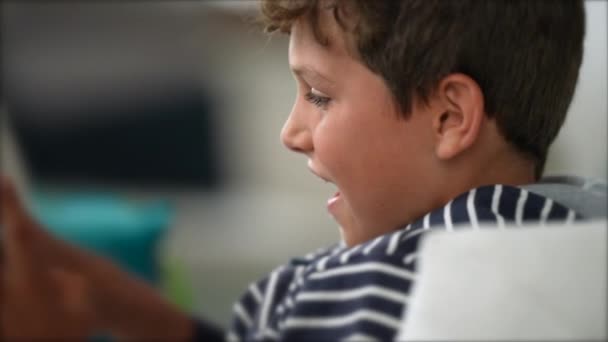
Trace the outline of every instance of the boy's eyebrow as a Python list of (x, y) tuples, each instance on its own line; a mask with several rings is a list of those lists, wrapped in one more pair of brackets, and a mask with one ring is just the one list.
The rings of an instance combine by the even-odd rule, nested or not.
[(326, 84), (328, 86), (334, 86), (334, 83), (325, 76), (318, 72), (307, 66), (294, 66), (291, 68), (293, 73), (302, 78), (306, 80), (312, 80)]

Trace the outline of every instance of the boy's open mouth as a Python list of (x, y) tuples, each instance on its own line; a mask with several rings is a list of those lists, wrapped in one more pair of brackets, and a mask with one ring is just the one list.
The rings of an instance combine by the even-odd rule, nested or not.
[[(333, 213), (334, 208), (337, 204), (341, 197), (341, 195), (340, 190), (336, 191), (334, 195), (327, 200), (327, 208), (330, 213)], [(329, 179), (323, 176), (319, 173), (315, 171), (313, 167), (312, 168), (311, 163), (309, 160), (309, 169), (313, 174), (326, 182), (334, 184)]]

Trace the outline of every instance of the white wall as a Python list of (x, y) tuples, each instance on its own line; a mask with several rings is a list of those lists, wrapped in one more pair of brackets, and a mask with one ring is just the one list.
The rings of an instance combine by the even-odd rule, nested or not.
[(608, 39), (607, 35), (608, 29), (607, 23), (608, 3), (604, 1), (585, 1), (587, 20), (584, 57), (580, 73), (578, 87), (565, 124), (551, 149), (547, 163), (546, 174), (572, 174), (607, 179), (607, 159), (608, 87), (607, 82), (608, 76), (607, 63)]

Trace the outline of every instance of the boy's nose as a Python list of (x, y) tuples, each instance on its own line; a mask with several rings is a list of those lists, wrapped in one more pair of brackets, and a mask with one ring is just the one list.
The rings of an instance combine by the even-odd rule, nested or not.
[(302, 153), (307, 153), (313, 150), (312, 137), (310, 129), (293, 110), (284, 125), (281, 132), (281, 140), (286, 147), (295, 152)]

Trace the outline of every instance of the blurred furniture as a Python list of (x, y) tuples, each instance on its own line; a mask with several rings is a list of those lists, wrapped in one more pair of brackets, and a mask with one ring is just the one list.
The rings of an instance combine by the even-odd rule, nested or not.
[(560, 203), (580, 214), (587, 219), (606, 219), (608, 207), (607, 196), (607, 185), (605, 180), (572, 176), (547, 176), (536, 183), (524, 186), (526, 190), (536, 193)]
[(216, 115), (221, 102), (213, 80), (205, 76), (206, 62), (185, 39), (194, 30), (162, 4), (84, 3), (60, 3), (10, 2), (2, 5), (2, 79), (4, 102), (11, 115), (15, 135), (34, 182), (41, 183), (116, 184), (138, 186), (171, 186), (206, 189), (220, 185), (222, 177), (219, 155), (220, 134), (216, 124)]
[(494, 229), (462, 230), (452, 233), (440, 231), (431, 233), (423, 240), (419, 260), (419, 275), (406, 310), (406, 318), (397, 340), (447, 340), (451, 341), (494, 340), (508, 341), (607, 340), (607, 265), (607, 224), (606, 219), (569, 226), (533, 226), (501, 230)]

